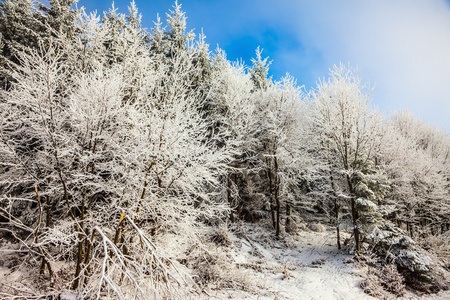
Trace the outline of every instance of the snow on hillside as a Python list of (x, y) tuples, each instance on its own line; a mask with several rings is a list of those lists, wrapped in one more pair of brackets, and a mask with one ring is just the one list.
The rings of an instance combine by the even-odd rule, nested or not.
[[(352, 261), (352, 255), (348, 253), (348, 249), (338, 250), (335, 241), (335, 233), (333, 228), (327, 228), (325, 232), (315, 232), (308, 229), (299, 232), (293, 236), (284, 236), (278, 240), (264, 228), (242, 224), (242, 229), (232, 239), (232, 247), (220, 249), (230, 254), (235, 262), (246, 274), (248, 283), (254, 285), (248, 287), (246, 291), (231, 289), (208, 290), (204, 299), (267, 299), (344, 300), (378, 299), (364, 293), (359, 284), (366, 277), (367, 269), (357, 267)], [(449, 291), (436, 295), (426, 295), (421, 297), (408, 292), (404, 297), (397, 299), (450, 299)]]
[[(207, 248), (199, 247), (195, 240), (177, 235), (168, 234), (158, 242), (174, 262), (178, 261), (179, 274), (185, 273), (188, 293), (179, 294), (179, 299), (268, 299), (287, 300), (291, 299), (312, 300), (354, 300), (377, 299), (364, 293), (359, 283), (366, 278), (368, 270), (363, 264), (357, 264), (349, 252), (351, 246), (344, 246), (343, 250), (338, 250), (335, 243), (335, 231), (329, 226), (322, 232), (313, 231), (305, 227), (292, 235), (282, 234), (280, 238), (276, 238), (270, 225), (239, 223), (228, 229), (222, 226), (222, 232), (213, 236), (211, 241), (202, 241)], [(35, 275), (26, 268), (9, 268), (9, 260), (14, 259), (13, 253), (17, 245), (5, 243), (0, 251), (4, 254), (0, 265), (0, 290), (7, 291), (12, 289), (30, 295), (34, 299), (43, 294), (38, 292), (40, 284), (34, 281)], [(392, 295), (382, 299), (441, 300), (450, 299), (450, 291), (432, 295), (418, 296), (409, 292), (403, 297), (397, 298)], [(73, 265), (62, 262), (53, 264), (60, 277)], [(73, 292), (61, 289), (58, 297), (66, 300), (78, 298)], [(57, 287), (62, 278), (56, 278), (54, 287)], [(343, 233), (343, 240), (350, 237), (347, 233)], [(8, 293), (2, 293), (4, 298)]]
[(338, 251), (334, 243), (335, 237), (332, 231), (320, 232), (303, 231), (293, 238), (287, 237), (282, 240), (276, 240), (261, 228), (252, 229), (245, 225), (240, 238), (233, 237), (233, 247), (230, 251), (235, 263), (245, 268), (257, 288), (249, 292), (230, 290), (209, 291), (207, 298), (230, 299), (344, 299), (375, 299), (363, 293), (359, 285), (364, 271), (355, 269), (354, 265), (346, 263), (352, 256)]

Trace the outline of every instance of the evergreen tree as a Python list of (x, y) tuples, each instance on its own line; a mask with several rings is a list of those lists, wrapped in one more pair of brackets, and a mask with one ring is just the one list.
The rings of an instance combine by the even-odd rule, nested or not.
[(165, 47), (165, 53), (167, 58), (173, 58), (189, 49), (189, 45), (193, 40), (195, 36), (192, 30), (187, 33), (187, 18), (184, 13), (181, 9), (181, 4), (178, 4), (178, 1), (175, 1), (174, 10), (170, 10), (170, 13), (166, 14), (167, 18), (167, 22), (169, 29), (164, 33)]
[(44, 26), (45, 34), (45, 39), (53, 38), (54, 40), (57, 36), (60, 40), (63, 37), (68, 39), (72, 39), (76, 34), (79, 34), (76, 29), (75, 22), (78, 18), (79, 11), (74, 9), (74, 7), (79, 0), (49, 0), (50, 8), (38, 2), (38, 8), (42, 13), (44, 18), (42, 22)]
[(125, 15), (119, 14), (113, 4), (109, 11), (104, 13), (102, 21), (102, 28), (105, 32), (104, 35), (105, 39), (104, 44), (106, 59), (106, 63), (110, 65), (120, 62), (122, 62), (126, 55), (126, 46), (127, 42), (125, 39), (123, 34), (125, 30), (126, 24), (126, 20)]
[(270, 85), (271, 81), (271, 76), (269, 79), (268, 75), (269, 67), (272, 61), (268, 62), (268, 58), (262, 59), (262, 50), (258, 47), (256, 50), (256, 58), (252, 58), (251, 61), (253, 65), (249, 70), (250, 74), (256, 90), (264, 90)]
[(17, 54), (20, 51), (28, 51), (31, 49), (39, 47), (39, 43), (42, 39), (39, 29), (42, 29), (41, 16), (38, 10), (33, 6), (33, 2), (30, 0), (6, 0), (0, 2), (0, 33), (2, 36), (2, 45), (1, 49), (2, 55), (2, 67), (0, 77), (2, 87), (7, 86), (9, 81), (11, 80), (10, 73), (11, 63), (13, 64), (18, 63)]

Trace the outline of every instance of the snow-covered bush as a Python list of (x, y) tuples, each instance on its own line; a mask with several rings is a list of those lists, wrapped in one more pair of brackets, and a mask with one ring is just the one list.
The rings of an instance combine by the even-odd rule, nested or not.
[[(66, 40), (62, 37), (56, 44), (20, 53), (20, 63), (12, 73), (14, 79), (9, 90), (2, 90), (1, 113), (1, 133), (2, 177), (1, 214), (13, 231), (26, 232), (22, 242), (30, 249), (29, 255), (36, 255), (42, 260), (41, 273), (47, 270), (52, 281), (55, 275), (52, 266), (65, 254), (72, 256), (76, 260), (71, 287), (84, 297), (112, 295), (123, 298), (130, 294), (162, 298), (174, 292), (181, 283), (173, 274), (173, 266), (152, 241), (151, 236), (173, 230), (188, 237), (196, 232), (195, 227), (201, 218), (219, 217), (229, 211), (215, 192), (221, 188), (219, 178), (225, 174), (230, 155), (228, 147), (218, 148), (216, 144), (207, 139), (210, 123), (199, 112), (204, 100), (201, 93), (192, 87), (190, 74), (197, 72), (187, 51), (171, 56), (170, 68), (163, 64), (157, 65), (141, 56), (143, 44), (138, 40), (133, 44), (125, 43), (127, 55), (104, 61), (102, 56), (89, 57), (89, 65), (79, 66), (69, 59), (74, 53), (66, 53), (67, 48), (58, 46)], [(90, 42), (83, 45), (89, 50), (106, 51), (101, 34), (105, 29), (94, 24), (96, 20), (88, 17), (89, 26), (80, 25), (80, 29), (91, 28)], [(21, 212), (17, 213), (18, 203), (35, 203), (28, 218)], [(55, 244), (63, 250), (56, 256), (48, 250)], [(118, 35), (129, 33), (127, 23)], [(101, 44), (95, 44), (95, 34), (99, 34)], [(136, 40), (144, 37), (135, 33)]]
[[(360, 286), (364, 291), (364, 292), (374, 297), (380, 298), (389, 297), (389, 295), (393, 295), (396, 297), (400, 297), (404, 295), (405, 289), (404, 279), (402, 275), (397, 271), (396, 265), (389, 264), (384, 266), (379, 270), (371, 268), (367, 278), (361, 281)], [(388, 292), (389, 294), (385, 293)]]

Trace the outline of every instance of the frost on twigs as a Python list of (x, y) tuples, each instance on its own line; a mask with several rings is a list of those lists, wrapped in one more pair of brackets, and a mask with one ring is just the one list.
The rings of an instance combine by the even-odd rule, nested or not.
[(367, 294), (374, 297), (379, 297), (381, 298), (384, 294), (384, 292), (381, 286), (377, 277), (373, 275), (371, 275), (360, 282), (360, 286), (366, 294)]
[(219, 226), (221, 227), (214, 228), (212, 234), (211, 232), (210, 239), (211, 241), (219, 246), (230, 246), (232, 243), (230, 233), (227, 227), (225, 226)]
[(127, 217), (128, 222), (133, 226), (133, 233), (136, 237), (134, 243), (126, 246), (119, 247), (112, 242), (99, 227), (94, 227), (94, 232), (98, 237), (93, 248), (93, 259), (81, 274), (87, 274), (87, 276), (81, 276), (80, 281), (85, 283), (83, 288), (80, 288), (79, 293), (85, 297), (89, 297), (100, 298), (104, 296), (113, 296), (122, 299), (127, 299), (131, 297), (161, 299), (168, 297), (178, 295), (180, 298), (184, 290), (185, 283), (177, 279), (178, 273), (176, 268), (167, 257), (166, 259), (153, 242), (137, 227), (129, 217)]
[(185, 264), (193, 271), (192, 277), (201, 289), (210, 289), (214, 290), (227, 289), (243, 290), (246, 291), (251, 290), (254, 286), (253, 278), (246, 269), (240, 267), (235, 262), (230, 251), (233, 247), (223, 246), (217, 246), (216, 244), (206, 243), (202, 245), (198, 244), (191, 245)]
[(431, 235), (420, 241), (420, 245), (426, 249), (430, 249), (439, 259), (441, 263), (443, 268), (450, 272), (450, 231), (445, 232), (447, 233), (435, 235)]
[(405, 291), (405, 287), (404, 280), (403, 276), (397, 271), (397, 267), (394, 265), (385, 265), (379, 270), (375, 268), (371, 269), (366, 279), (362, 280), (359, 287), (363, 288), (364, 292), (372, 296), (377, 297), (388, 297), (387, 292), (396, 296), (397, 297), (403, 296)]
[[(186, 51), (171, 59), (172, 70), (162, 65), (150, 68), (150, 61), (131, 55), (122, 58), (123, 64), (102, 64), (102, 55), (95, 57), (82, 69), (65, 60), (70, 54), (52, 44), (38, 50), (20, 54), (20, 65), (13, 73), (15, 80), (10, 89), (1, 91), (4, 101), (0, 102), (0, 133), (1, 177), (0, 216), (14, 235), (15, 241), (23, 244), (32, 259), (36, 260), (40, 274), (54, 281), (53, 264), (61, 259), (75, 264), (64, 288), (71, 288), (84, 297), (102, 297), (109, 294), (122, 299), (135, 294), (140, 298), (184, 298), (180, 294), (186, 287), (175, 275), (174, 267), (147, 237), (178, 230), (192, 232), (198, 220), (221, 216), (228, 211), (217, 191), (221, 185), (219, 178), (225, 173), (225, 166), (230, 156), (228, 148), (220, 149), (206, 140), (210, 124), (198, 112), (203, 103), (201, 93), (193, 88), (189, 76), (197, 71)], [(103, 28), (93, 26), (101, 42), (75, 45), (88, 50), (107, 51), (102, 48)]]
[[(396, 266), (408, 284), (423, 280), (435, 287), (443, 286), (435, 272), (436, 263), (418, 245), (438, 255), (448, 270), (449, 194), (450, 155), (448, 135), (403, 112), (387, 118), (371, 106), (371, 90), (360, 78), (356, 69), (342, 65), (331, 70), (330, 79), (321, 81), (308, 95), (289, 74), (277, 82), (268, 77), (270, 64), (258, 48), (252, 67), (229, 62), (220, 50), (212, 57), (202, 34), (196, 43), (192, 31), (187, 31), (186, 17), (178, 2), (167, 16), (167, 27), (158, 19), (150, 33), (140, 27), (141, 18), (133, 2), (127, 16), (113, 7), (101, 17), (71, 8), (76, 0), (52, 1), (48, 8), (29, 0), (9, 0), (0, 2), (0, 230), (15, 252), (4, 266), (14, 271), (32, 268), (37, 279), (34, 287), (50, 298), (65, 294), (88, 298), (184, 298), (184, 290), (196, 291), (196, 283), (202, 287), (245, 289), (250, 285), (246, 275), (232, 259), (233, 234), (220, 225), (229, 221), (241, 229), (244, 221), (265, 223), (275, 234), (261, 236), (262, 245), (277, 249), (290, 248), (295, 237), (283, 233), (312, 234), (295, 212), (326, 213), (335, 229), (338, 249), (342, 237), (352, 236), (358, 253), (372, 247), (379, 257)], [(39, 293), (23, 289), (11, 292), (17, 297), (40, 298)], [(241, 231), (254, 256), (263, 259), (263, 252)], [(195, 247), (189, 251), (180, 250), (180, 243), (195, 240)], [(323, 225), (312, 224), (311, 229), (326, 237)], [(391, 226), (388, 221), (407, 228), (407, 234)], [(311, 200), (317, 201), (316, 212), (310, 209)]]

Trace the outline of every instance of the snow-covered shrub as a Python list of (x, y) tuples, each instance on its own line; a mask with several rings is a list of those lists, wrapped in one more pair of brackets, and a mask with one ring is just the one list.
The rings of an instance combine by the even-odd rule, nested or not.
[(286, 217), (286, 224), (285, 229), (286, 233), (293, 234), (299, 233), (297, 232), (306, 229), (305, 223), (304, 225), (303, 221), (299, 216), (295, 215), (290, 215)]
[(225, 288), (247, 290), (251, 289), (254, 284), (252, 280), (245, 268), (239, 268), (238, 266), (229, 252), (227, 246), (218, 246), (214, 244), (204, 244), (202, 247), (194, 246), (189, 253), (186, 260), (187, 265), (193, 272), (192, 277), (197, 284), (202, 288), (208, 287), (212, 289), (218, 289)]
[(369, 268), (369, 272), (366, 278), (360, 282), (360, 286), (364, 291), (366, 293), (374, 297), (388, 297), (387, 292), (396, 296), (397, 297), (403, 296), (405, 289), (404, 279), (402, 275), (397, 271), (396, 265), (389, 264), (384, 266), (379, 269), (372, 267)]
[(325, 232), (326, 230), (325, 226), (319, 223), (313, 223), (308, 226), (309, 229), (315, 232)]
[(398, 271), (396, 265), (391, 264), (385, 266), (380, 270), (379, 277), (382, 285), (385, 290), (393, 294), (398, 297), (403, 296), (405, 288), (404, 279), (402, 275)]
[(231, 235), (227, 227), (222, 225), (212, 229), (213, 231), (210, 235), (210, 239), (211, 241), (219, 246), (230, 246), (232, 243)]
[(374, 297), (381, 298), (385, 295), (384, 291), (380, 284), (378, 277), (374, 275), (369, 275), (369, 277), (361, 281), (359, 285), (363, 290), (366, 294), (367, 294)]
[(423, 239), (419, 242), (422, 247), (429, 250), (433, 253), (438, 257), (445, 268), (450, 271), (450, 231), (448, 231), (443, 234), (431, 235)]

